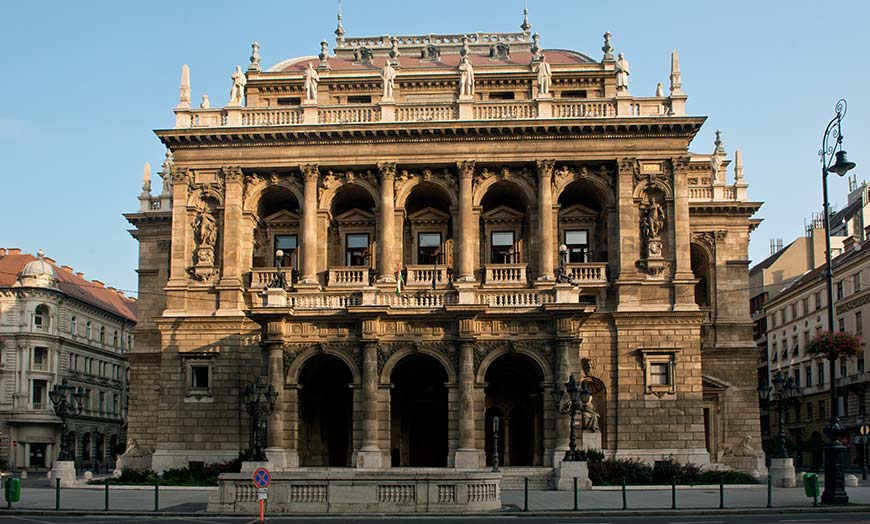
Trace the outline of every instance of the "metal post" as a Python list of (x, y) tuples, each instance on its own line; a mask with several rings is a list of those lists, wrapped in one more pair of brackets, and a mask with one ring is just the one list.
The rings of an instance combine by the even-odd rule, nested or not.
[(573, 509), (574, 511), (578, 511), (579, 507), (578, 506), (578, 478), (574, 476), (573, 481)]
[(676, 476), (672, 476), (672, 504), (671, 509), (677, 509), (676, 496)]
[(61, 485), (60, 478), (56, 478), (55, 480), (56, 490), (56, 499), (55, 510), (60, 510), (60, 497)]
[(499, 460), (498, 441), (499, 421), (499, 417), (495, 416), (493, 419), (493, 437), (492, 460), (492, 472), (499, 472)]
[(158, 512), (159, 510), (159, 481), (155, 481), (154, 490), (154, 512)]
[(719, 496), (720, 494), (719, 500), (720, 498), (719, 505), (719, 509), (724, 509), (724, 477), (720, 477)]
[(109, 509), (109, 483), (107, 478), (105, 485), (104, 502), (104, 511), (108, 511)]
[(772, 484), (773, 486), (772, 477), (768, 476), (767, 481), (767, 508), (772, 508)]
[(524, 477), (524, 500), (523, 511), (526, 512), (528, 511), (529, 485), (529, 481), (528, 477)]
[(626, 486), (626, 479), (624, 476), (622, 479), (622, 509), (625, 510), (627, 509), (627, 505)]
[(862, 437), (863, 452), (862, 455), (863, 456), (862, 465), (862, 480), (867, 480), (867, 442), (868, 438), (866, 435)]

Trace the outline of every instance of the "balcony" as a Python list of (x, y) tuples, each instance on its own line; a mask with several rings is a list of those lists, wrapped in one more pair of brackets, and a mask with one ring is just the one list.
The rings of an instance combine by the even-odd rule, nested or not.
[(446, 287), (450, 282), (448, 268), (445, 264), (436, 266), (430, 265), (408, 265), (407, 270), (406, 286), (411, 287), (431, 287), (434, 279), (436, 287)]
[(528, 283), (527, 274), (527, 264), (491, 264), (484, 267), (484, 283), (488, 286), (524, 286)]
[(345, 287), (356, 288), (365, 287), (370, 285), (369, 266), (337, 266), (329, 268), (328, 274), (328, 287)]
[[(261, 289), (274, 286), (278, 279), (278, 269), (273, 267), (271, 268), (254, 268), (251, 272), (250, 283), (249, 287), (259, 289)], [(285, 287), (291, 287), (293, 269), (289, 268), (282, 268), (280, 271), (284, 278)]]
[(566, 265), (569, 278), (583, 288), (585, 286), (607, 285), (606, 271), (607, 263), (570, 263)]

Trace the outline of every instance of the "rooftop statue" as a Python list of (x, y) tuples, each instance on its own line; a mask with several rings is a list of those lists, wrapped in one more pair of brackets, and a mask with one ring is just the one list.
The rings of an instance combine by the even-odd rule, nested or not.
[(474, 69), (471, 63), (467, 57), (463, 57), (459, 66), (460, 76), (460, 98), (472, 98), (474, 94), (475, 83), (474, 78)]
[(630, 73), (629, 68), (629, 63), (624, 57), (623, 53), (619, 53), (616, 63), (617, 87), (617, 93), (624, 94), (628, 94), (628, 78)]
[(319, 77), (319, 75), (314, 68), (312, 63), (309, 63), (304, 75), (304, 87), (306, 94), (306, 101), (316, 102)]
[(383, 98), (390, 101), (393, 97), (393, 93), (395, 80), (397, 74), (395, 68), (390, 64), (390, 60), (386, 59), (384, 67), (381, 76), (383, 80)]
[(236, 69), (232, 76), (233, 84), (231, 90), (230, 99), (228, 103), (229, 106), (239, 106), (242, 104), (242, 100), (244, 96), (244, 89), (247, 82), (244, 74), (240, 66), (236, 66)]
[(550, 65), (545, 60), (545, 56), (541, 54), (541, 59), (536, 68), (537, 74), (537, 78), (538, 96), (550, 96), (551, 77), (552, 77)]

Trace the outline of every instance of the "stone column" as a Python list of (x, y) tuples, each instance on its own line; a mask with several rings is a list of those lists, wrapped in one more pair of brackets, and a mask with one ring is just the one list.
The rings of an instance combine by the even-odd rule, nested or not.
[(459, 209), (460, 237), (458, 241), (459, 248), (458, 252), (459, 258), (458, 268), (459, 272), (458, 282), (474, 282), (474, 249), (477, 241), (474, 237), (473, 218), (472, 189), (472, 181), (475, 165), (474, 161), (461, 161), (457, 163), (459, 178)]
[[(674, 277), (675, 295), (674, 310), (693, 310), (698, 308), (694, 300), (694, 275), (691, 268), (690, 247), (691, 233), (689, 225), (688, 182), (688, 157), (680, 157), (672, 159), (673, 185), (673, 214), (672, 227), (674, 242), (674, 256), (676, 264)], [(715, 260), (710, 262), (716, 264)]]
[(363, 411), (362, 430), (362, 442), (361, 449), (356, 452), (356, 468), (382, 468), (382, 455), (379, 445), (378, 402), (379, 384), (377, 354), (378, 350), (378, 343), (372, 341), (364, 342), (362, 369), (363, 373), (362, 382)]
[(536, 163), (538, 175), (538, 219), (539, 229), (538, 242), (539, 266), (537, 280), (542, 281), (554, 281), (553, 266), (554, 259), (553, 254), (554, 239), (552, 189), (551, 182), (555, 160), (538, 160)]
[(317, 202), (317, 185), (319, 177), (319, 170), (317, 164), (306, 164), (300, 166), (304, 181), (303, 196), (302, 237), (302, 275), (301, 284), (314, 285), (318, 284), (316, 264), (317, 260), (317, 236), (316, 232)]
[[(555, 429), (555, 435), (556, 441), (554, 447), (553, 466), (557, 468), (562, 461), (566, 452), (569, 448), (568, 442), (570, 431), (570, 424), (569, 417), (553, 410), (556, 418)], [(568, 380), (570, 373), (570, 362), (569, 357), (571, 339), (561, 338), (556, 341), (556, 383), (564, 390), (565, 384)]]
[(385, 283), (395, 283), (394, 272), (396, 268), (396, 263), (394, 255), (395, 245), (395, 211), (394, 188), (394, 179), (396, 171), (396, 164), (391, 162), (378, 163), (378, 168), (381, 175), (380, 208), (380, 229), (381, 233), (379, 255), (380, 276), (379, 281)]
[(218, 314), (240, 314), (242, 303), (241, 254), (243, 173), (240, 167), (228, 167), (222, 169), (225, 181), (225, 186), (222, 263), (223, 267), (218, 288), (220, 299)]
[(268, 443), (269, 448), (279, 448), (283, 447), (283, 438), (284, 416), (283, 408), (284, 394), (283, 349), (280, 344), (272, 344), (269, 350), (269, 382), (274, 387), (278, 394), (276, 399), (275, 406), (270, 415), (269, 420)]
[(481, 468), (480, 453), (475, 444), (475, 413), (474, 390), (475, 383), (474, 370), (474, 340), (464, 340), (459, 343), (459, 412), (458, 416), (459, 428), (458, 449), (456, 450), (454, 463), (456, 468)]
[(188, 234), (191, 229), (187, 215), (187, 202), (189, 179), (189, 173), (187, 169), (173, 167), (171, 174), (172, 182), (172, 197), (173, 201), (172, 212), (172, 227), (170, 273), (170, 285), (174, 283), (183, 283), (187, 282), (186, 267), (190, 262), (187, 247)]

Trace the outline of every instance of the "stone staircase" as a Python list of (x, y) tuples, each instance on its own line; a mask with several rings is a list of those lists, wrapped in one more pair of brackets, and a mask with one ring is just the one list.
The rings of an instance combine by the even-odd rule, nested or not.
[(549, 490), (554, 489), (554, 472), (553, 468), (547, 467), (501, 467), (502, 477), (501, 490), (522, 490), (524, 486), (524, 478), (529, 478), (529, 489), (540, 490)]

